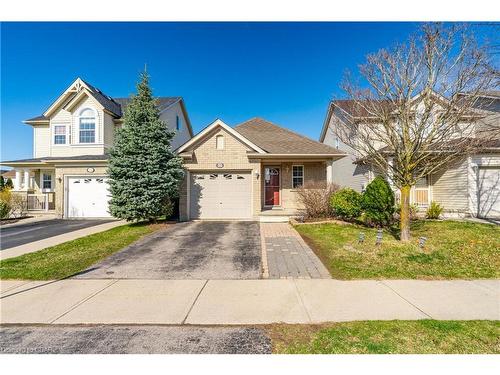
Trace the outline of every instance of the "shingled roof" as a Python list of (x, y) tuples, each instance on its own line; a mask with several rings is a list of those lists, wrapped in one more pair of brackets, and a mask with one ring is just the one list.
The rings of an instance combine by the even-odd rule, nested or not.
[(344, 155), (342, 151), (321, 143), (265, 120), (261, 118), (251, 118), (233, 128), (247, 139), (267, 152), (273, 154), (321, 154)]

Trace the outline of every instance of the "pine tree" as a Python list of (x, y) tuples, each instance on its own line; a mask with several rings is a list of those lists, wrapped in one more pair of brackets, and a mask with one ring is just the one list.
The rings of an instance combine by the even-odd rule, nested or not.
[(155, 220), (164, 215), (170, 206), (170, 201), (178, 196), (180, 182), (184, 175), (181, 158), (174, 155), (171, 148), (171, 141), (175, 133), (167, 128), (167, 124), (161, 120), (157, 100), (153, 98), (152, 91), (149, 85), (149, 75), (145, 72), (140, 75), (140, 81), (137, 85), (137, 95), (133, 96), (125, 111), (122, 128), (117, 130), (114, 145), (110, 152), (109, 166), (108, 170), (111, 199), (109, 204), (110, 212), (114, 217), (131, 221), (146, 220)]

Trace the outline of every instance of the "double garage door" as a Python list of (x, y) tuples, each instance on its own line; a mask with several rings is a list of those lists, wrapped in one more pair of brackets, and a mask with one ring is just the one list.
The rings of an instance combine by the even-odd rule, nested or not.
[(480, 167), (478, 171), (478, 179), (477, 183), (478, 189), (478, 216), (486, 218), (500, 218), (500, 167)]
[(108, 190), (107, 178), (102, 176), (87, 176), (83, 177), (67, 177), (67, 207), (66, 216), (72, 218), (91, 218), (110, 217), (108, 210), (109, 191)]
[(226, 172), (215, 171), (207, 173), (191, 173), (189, 195), (190, 219), (247, 219), (252, 217), (251, 204), (252, 199), (251, 176), (251, 172)]

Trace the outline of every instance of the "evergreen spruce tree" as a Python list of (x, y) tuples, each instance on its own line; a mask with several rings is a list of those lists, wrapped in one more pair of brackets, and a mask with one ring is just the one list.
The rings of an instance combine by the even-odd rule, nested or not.
[(171, 207), (171, 200), (178, 196), (180, 182), (184, 175), (181, 158), (174, 155), (171, 148), (171, 141), (175, 133), (167, 128), (167, 124), (161, 120), (157, 100), (153, 97), (148, 75), (145, 71), (140, 77), (140, 81), (137, 85), (137, 95), (133, 96), (125, 111), (122, 128), (117, 130), (114, 145), (110, 152), (110, 156), (108, 172), (111, 197), (109, 205), (110, 213), (115, 217), (129, 221), (148, 220), (153, 221), (166, 214)]

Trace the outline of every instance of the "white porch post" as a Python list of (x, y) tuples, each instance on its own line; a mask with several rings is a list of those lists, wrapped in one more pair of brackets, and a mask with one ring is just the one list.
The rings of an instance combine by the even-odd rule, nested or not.
[(14, 191), (19, 191), (21, 187), (20, 185), (21, 181), (21, 170), (17, 169), (15, 169), (15, 174), (14, 187)]
[(23, 190), (27, 191), (29, 189), (30, 177), (30, 173), (29, 169), (24, 169), (24, 183)]
[(328, 184), (334, 183), (333, 182), (333, 160), (328, 160), (326, 163), (326, 179)]

